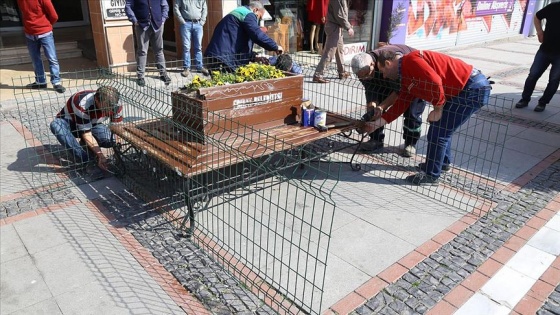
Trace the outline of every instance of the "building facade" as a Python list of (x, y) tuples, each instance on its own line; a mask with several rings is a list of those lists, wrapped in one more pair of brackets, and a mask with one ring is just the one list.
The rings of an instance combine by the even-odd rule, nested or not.
[[(441, 49), (496, 40), (522, 34), (531, 35), (533, 13), (550, 1), (536, 0), (348, 0), (350, 23), (354, 26), (355, 36), (351, 38), (345, 34), (345, 56), (376, 47), (378, 42), (402, 43), (421, 49)], [(131, 25), (124, 14), (125, 0), (52, 0), (59, 15), (59, 21), (55, 26), (55, 37), (57, 41), (80, 41), (87, 40), (93, 42), (89, 49), (94, 49), (99, 66), (120, 65), (134, 62), (134, 41)], [(307, 5), (309, 0), (261, 0), (269, 13), (262, 23), (268, 27), (268, 33), (289, 52), (309, 51), (310, 33), (313, 24), (308, 19)], [(16, 0), (3, 0), (0, 6), (0, 47), (25, 46), (20, 14)], [(204, 31), (203, 48), (208, 42), (214, 28), (221, 18), (239, 5), (247, 4), (250, 0), (207, 0), (209, 11)], [(180, 40), (174, 18), (165, 23), (164, 42), (166, 50), (180, 54), (180, 45), (176, 45)], [(172, 8), (174, 0), (167, 0)]]

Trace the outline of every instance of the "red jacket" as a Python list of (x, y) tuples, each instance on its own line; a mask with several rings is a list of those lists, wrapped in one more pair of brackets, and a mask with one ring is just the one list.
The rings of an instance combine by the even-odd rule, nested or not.
[(405, 55), (401, 59), (400, 72), (401, 84), (399, 95), (397, 100), (382, 117), (389, 123), (397, 118), (404, 113), (414, 98), (420, 98), (431, 103), (435, 106), (443, 106), (447, 100), (459, 94), (463, 89), (470, 77), (473, 67), (463, 61), (438, 52), (418, 50)]
[(53, 29), (52, 25), (57, 22), (58, 16), (52, 3), (51, 0), (18, 0), (18, 5), (22, 15), (24, 28), (24, 33), (31, 35), (41, 35), (49, 32)]

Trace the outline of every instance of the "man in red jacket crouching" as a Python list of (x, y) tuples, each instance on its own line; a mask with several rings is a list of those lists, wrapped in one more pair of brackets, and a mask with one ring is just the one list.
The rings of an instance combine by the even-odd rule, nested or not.
[(427, 136), (428, 146), (426, 162), (419, 165), (422, 172), (406, 177), (407, 182), (418, 185), (437, 185), (442, 171), (449, 170), (451, 162), (451, 140), (453, 133), (477, 111), (488, 102), (491, 88), (490, 83), (486, 77), (477, 69), (463, 61), (438, 52), (418, 50), (402, 56), (392, 51), (387, 50), (380, 52), (377, 62), (378, 67), (385, 78), (396, 80), (400, 79), (400, 89), (398, 97), (394, 104), (377, 120), (366, 124), (363, 131), (369, 133), (399, 117), (409, 107), (413, 98), (421, 98), (433, 104), (434, 110), (429, 113), (428, 120), (430, 124)]
[(47, 87), (46, 77), (41, 56), (41, 46), (49, 63), (51, 78), (51, 82), (55, 90), (59, 93), (65, 93), (65, 88), (61, 85), (60, 68), (56, 53), (53, 34), (53, 24), (57, 22), (58, 16), (52, 4), (51, 0), (18, 0), (18, 5), (21, 12), (25, 35), (27, 40), (27, 45), (34, 69), (36, 81), (26, 86), (32, 89), (43, 89)]

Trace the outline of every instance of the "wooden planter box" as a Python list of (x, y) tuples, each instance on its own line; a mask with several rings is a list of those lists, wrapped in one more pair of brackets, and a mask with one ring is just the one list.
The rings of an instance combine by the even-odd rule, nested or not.
[(298, 112), (303, 95), (303, 76), (297, 75), (283, 78), (241, 83), (201, 89), (196, 93), (188, 94), (182, 91), (172, 92), (172, 112), (174, 121), (200, 133), (201, 139), (208, 135), (226, 130), (232, 130), (244, 125), (252, 126), (275, 121), (281, 121), (285, 124), (293, 124), (297, 123)]

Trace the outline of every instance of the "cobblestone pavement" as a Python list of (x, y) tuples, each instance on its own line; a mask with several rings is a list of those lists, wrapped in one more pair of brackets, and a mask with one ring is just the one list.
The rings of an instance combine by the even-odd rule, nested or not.
[(58, 190), (41, 192), (27, 196), (5, 201), (0, 203), (0, 219), (20, 214), (26, 212), (49, 206), (63, 203), (74, 199), (77, 197), (68, 189), (62, 189)]
[(221, 266), (206, 255), (204, 251), (200, 250), (187, 238), (181, 236), (181, 231), (177, 230), (168, 220), (155, 210), (149, 208), (133, 194), (125, 190), (103, 198), (102, 203), (117, 219), (119, 225), (125, 226), (139, 242), (152, 253), (155, 258), (189, 291), (201, 301), (212, 314), (275, 314), (277, 313), (265, 304), (259, 298), (249, 291), (234, 277), (225, 271)]
[(537, 312), (538, 315), (556, 315), (560, 314), (560, 286), (559, 284), (551, 294), (547, 300), (543, 305)]
[[(499, 248), (518, 230), (560, 192), (560, 161), (557, 161), (518, 192), (514, 193), (503, 192), (494, 199), (498, 204), (496, 208), (457, 236), (454, 240), (444, 245), (438, 250), (424, 260), (395, 282), (389, 285), (383, 290), (351, 314), (424, 314), (449, 292), (471, 274)], [(549, 311), (544, 307), (552, 308), (558, 305), (558, 290), (543, 307), (543, 312)]]

